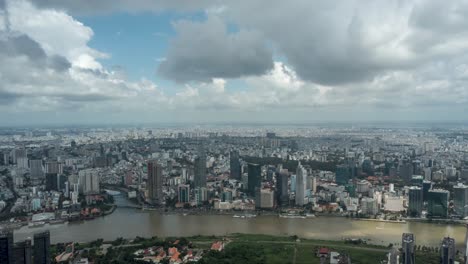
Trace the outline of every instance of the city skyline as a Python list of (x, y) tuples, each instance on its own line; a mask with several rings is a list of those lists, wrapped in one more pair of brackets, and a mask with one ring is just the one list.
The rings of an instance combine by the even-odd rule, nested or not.
[[(227, 3), (211, 0), (188, 3), (180, 1), (101, 1), (92, 5), (78, 1), (0, 0), (0, 55), (1, 67), (0, 109), (4, 114), (1, 125), (56, 124), (98, 124), (183, 122), (274, 122), (278, 123), (348, 121), (466, 121), (468, 94), (466, 82), (467, 70), (465, 50), (468, 46), (466, 19), (461, 14), (467, 9), (462, 0), (443, 3), (435, 1), (388, 1), (384, 3), (352, 2), (337, 4), (327, 1), (268, 4), (264, 1)], [(256, 16), (256, 10), (262, 10), (262, 16)]]

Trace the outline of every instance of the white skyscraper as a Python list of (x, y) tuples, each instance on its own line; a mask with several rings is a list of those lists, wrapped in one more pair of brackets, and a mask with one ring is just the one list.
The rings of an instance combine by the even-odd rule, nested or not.
[(301, 164), (299, 162), (298, 167), (296, 173), (296, 189), (295, 202), (297, 206), (303, 206), (305, 197), (306, 186), (307, 172)]

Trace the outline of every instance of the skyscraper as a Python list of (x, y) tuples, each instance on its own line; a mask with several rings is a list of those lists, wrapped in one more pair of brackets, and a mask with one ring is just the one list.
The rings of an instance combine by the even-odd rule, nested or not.
[(34, 234), (34, 264), (49, 264), (50, 262), (50, 233), (48, 231), (40, 233)]
[(433, 185), (431, 181), (429, 181), (425, 180), (424, 182), (423, 180), (423, 201), (426, 202), (427, 202), (428, 198), (428, 194), (429, 190), (431, 190)]
[(413, 217), (417, 217), (421, 216), (423, 205), (423, 192), (422, 188), (414, 186), (412, 186), (409, 190), (409, 205), (408, 214)]
[(352, 177), (353, 176), (352, 173), (353, 169), (351, 168), (349, 164), (344, 164), (342, 165), (338, 165), (336, 169), (336, 173), (335, 182), (340, 185), (344, 185), (348, 183), (348, 182)]
[(399, 170), (399, 174), (402, 179), (406, 181), (410, 181), (412, 177), (413, 173), (413, 165), (408, 161), (406, 160), (402, 162), (404, 163), (400, 165)]
[(288, 170), (284, 169), (277, 173), (276, 183), (277, 203), (277, 204), (282, 206), (287, 205), (289, 200), (288, 187), (288, 179), (289, 175)]
[(92, 169), (86, 169), (88, 170), (83, 170), (79, 171), (79, 182), (80, 188), (82, 193), (86, 195), (89, 194), (96, 194), (100, 192), (100, 185), (99, 176), (97, 172)]
[(161, 204), (163, 201), (163, 194), (162, 190), (163, 186), (163, 180), (162, 167), (156, 162), (158, 161), (152, 160), (154, 161), (149, 161), (147, 165), (148, 175), (147, 187), (148, 195), (148, 202), (152, 204)]
[(261, 166), (257, 164), (249, 163), (248, 166), (248, 186), (247, 190), (249, 195), (254, 196), (256, 195), (256, 189), (261, 187)]
[(198, 149), (198, 154), (194, 162), (194, 186), (195, 188), (206, 187), (206, 155), (202, 147), (200, 147), (199, 151)]
[(239, 153), (237, 150), (234, 150), (230, 152), (230, 178), (232, 179), (241, 180), (241, 169)]
[(13, 255), (13, 233), (8, 231), (0, 231), (0, 263), (10, 264), (14, 264)]
[(298, 206), (303, 206), (304, 202), (306, 187), (307, 172), (301, 164), (299, 163), (297, 168), (296, 175), (296, 187), (295, 200), (295, 204)]
[(32, 262), (32, 250), (31, 243), (30, 239), (25, 241), (19, 242), (14, 245), (13, 253), (14, 255), (14, 263), (17, 264), (31, 264)]
[(35, 160), (31, 160), (29, 161), (30, 169), (30, 174), (31, 178), (36, 180), (45, 178), (44, 177), (43, 166), (42, 161), (41, 159), (37, 159)]
[(181, 203), (189, 203), (190, 201), (190, 187), (191, 186), (183, 184), (185, 185), (179, 185), (178, 188), (178, 202)]
[(415, 262), (415, 238), (413, 234), (411, 233), (403, 233), (402, 238), (402, 264), (414, 264)]
[(467, 216), (468, 216), (468, 186), (461, 184), (454, 186), (453, 190), (453, 194), (454, 210), (456, 214), (463, 218)]
[(428, 217), (435, 218), (447, 218), (448, 216), (448, 210), (449, 192), (446, 190), (438, 189), (428, 190)]
[(440, 254), (440, 259), (441, 257), (440, 263), (443, 264), (454, 264), (455, 262), (456, 249), (455, 246), (455, 238), (445, 237), (442, 241), (441, 245)]

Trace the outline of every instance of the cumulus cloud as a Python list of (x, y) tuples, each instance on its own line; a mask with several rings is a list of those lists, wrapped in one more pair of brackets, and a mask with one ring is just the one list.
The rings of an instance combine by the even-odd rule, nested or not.
[[(436, 115), (440, 118), (462, 118), (468, 102), (468, 17), (468, 5), (462, 1), (456, 0), (445, 3), (438, 1), (346, 1), (338, 4), (328, 1), (296, 0), (292, 2), (259, 0), (226, 2), (208, 1), (80, 1), (34, 0), (32, 4), (25, 0), (0, 1), (0, 102), (3, 107), (20, 111), (61, 110), (113, 113), (158, 113), (163, 116), (173, 113), (202, 113), (195, 118), (204, 118), (209, 114), (213, 119), (224, 120), (225, 115), (238, 120), (253, 118), (254, 113), (263, 113), (262, 117), (292, 119), (301, 114), (303, 119), (319, 116), (323, 118), (374, 113), (377, 119), (395, 119), (386, 115), (416, 113), (419, 118)], [(153, 82), (145, 79), (137, 82), (128, 81), (121, 69), (106, 69), (100, 61), (111, 56), (89, 47), (88, 43), (93, 37), (93, 30), (72, 17), (73, 13), (91, 15), (111, 12), (139, 12), (145, 9), (155, 12), (170, 10), (205, 12), (205, 18), (195, 21), (184, 18), (173, 23), (175, 34), (163, 59), (157, 62), (157, 75), (175, 81), (174, 90), (166, 93)]]
[(0, 28), (0, 95), (3, 107), (9, 107), (8, 111), (60, 111), (67, 108), (78, 111), (83, 108), (87, 108), (92, 103), (115, 100), (121, 98), (134, 97), (143, 86), (149, 87), (145, 82), (135, 83), (125, 81), (118, 72), (104, 69), (97, 60), (101, 53), (88, 47), (87, 43), (92, 35), (92, 30), (60, 11), (34, 8), (28, 1), (7, 1), (1, 16), (2, 20), (10, 20), (10, 28)]
[(83, 14), (87, 15), (92, 14), (106, 14), (114, 12), (146, 12), (150, 11), (155, 12), (160, 12), (168, 9), (183, 12), (195, 11), (219, 2), (219, 0), (199, 0), (195, 1), (175, 0), (134, 0), (130, 1), (126, 0), (101, 0), (97, 1), (91, 0), (81, 0), (77, 1), (73, 0), (32, 0), (33, 3), (39, 7), (63, 9), (74, 14)]
[(206, 22), (180, 21), (174, 24), (177, 34), (176, 38), (172, 41), (166, 59), (160, 64), (159, 73), (168, 78), (179, 82), (196, 81), (208, 81), (214, 78), (237, 78), (252, 75), (259, 75), (263, 74), (273, 66), (272, 55), (271, 51), (267, 48), (265, 42), (258, 33), (247, 31), (243, 31), (232, 33), (228, 32), (224, 23), (218, 17), (210, 17)]

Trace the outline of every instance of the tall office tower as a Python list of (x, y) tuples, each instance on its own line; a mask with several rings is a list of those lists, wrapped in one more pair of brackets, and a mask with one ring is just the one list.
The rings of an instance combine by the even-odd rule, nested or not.
[(353, 174), (352, 176), (353, 170), (348, 164), (341, 164), (343, 165), (338, 165), (336, 169), (336, 173), (335, 182), (340, 185), (344, 185), (348, 183), (351, 178), (352, 180)]
[(29, 161), (27, 157), (18, 157), (17, 160), (17, 168), (20, 168), (25, 169), (29, 168)]
[(183, 184), (185, 185), (179, 185), (178, 188), (178, 202), (181, 203), (189, 203), (190, 201), (190, 187), (191, 186)]
[(310, 186), (311, 184), (310, 189), (313, 195), (314, 194), (317, 192), (317, 177), (313, 176), (309, 176)]
[(433, 218), (447, 218), (448, 216), (448, 207), (449, 195), (449, 191), (440, 189), (434, 189), (428, 191), (428, 211), (427, 213), (428, 217)]
[(43, 166), (42, 161), (41, 159), (37, 159), (35, 160), (31, 160), (29, 161), (30, 169), (30, 175), (32, 179), (43, 179), (44, 177)]
[(288, 179), (289, 175), (288, 170), (284, 169), (283, 169), (278, 173), (277, 174), (276, 183), (277, 203), (279, 205), (283, 206), (288, 205), (289, 200), (288, 187)]
[(203, 148), (201, 146), (198, 151), (198, 154), (194, 162), (194, 186), (195, 188), (202, 187), (206, 187), (206, 155)]
[(52, 173), (59, 174), (63, 174), (63, 163), (56, 161), (49, 161), (45, 163), (45, 173)]
[(413, 217), (420, 217), (422, 212), (423, 206), (423, 192), (422, 188), (414, 186), (411, 186), (409, 190), (409, 205), (408, 214)]
[(403, 161), (403, 165), (402, 163), (399, 167), (399, 174), (402, 179), (406, 181), (410, 181), (412, 179), (413, 171), (413, 165), (408, 161)]
[(247, 190), (249, 195), (254, 196), (256, 195), (256, 189), (261, 187), (261, 166), (257, 164), (249, 163), (248, 166), (248, 186)]
[(163, 180), (162, 167), (156, 162), (158, 161), (152, 160), (154, 161), (149, 161), (147, 165), (148, 171), (147, 192), (148, 190), (148, 202), (154, 204), (159, 204), (163, 203)]
[(295, 204), (298, 206), (303, 206), (304, 202), (306, 187), (307, 172), (301, 164), (299, 163), (297, 168), (296, 175), (296, 187), (295, 200)]
[(13, 253), (13, 233), (8, 231), (0, 231), (0, 263), (10, 264), (14, 264)]
[(456, 239), (448, 237), (444, 237), (441, 244), (440, 255), (440, 263), (443, 264), (454, 264), (455, 262), (456, 249), (455, 246), (455, 240)]
[(425, 181), (427, 180), (423, 181), (423, 186), (422, 184), (423, 192), (423, 201), (426, 202), (428, 201), (428, 193), (430, 189), (431, 191), (433, 184), (431, 181)]
[(459, 184), (455, 186), (454, 185), (453, 192), (454, 210), (456, 214), (463, 218), (467, 216), (468, 216), (468, 186), (461, 184)]
[(13, 149), (10, 153), (10, 157), (13, 164), (17, 164), (17, 159), (20, 158), (26, 158), (27, 156), (27, 150), (25, 149)]
[(17, 264), (31, 264), (32, 262), (32, 250), (31, 243), (30, 239), (25, 241), (19, 242), (15, 244), (13, 249), (14, 259), (14, 263)]
[(99, 176), (97, 172), (91, 169), (86, 169), (88, 170), (83, 170), (79, 171), (79, 183), (82, 193), (86, 195), (87, 194), (96, 194), (100, 192), (100, 187)]
[(424, 168), (424, 179), (428, 181), (431, 181), (432, 179), (432, 171), (431, 167), (428, 167)]
[(241, 168), (239, 152), (236, 150), (230, 152), (230, 178), (232, 179), (241, 180)]
[(48, 231), (40, 233), (34, 234), (34, 255), (33, 253), (34, 259), (34, 264), (50, 264), (50, 235), (49, 231)]
[(415, 238), (413, 234), (411, 233), (403, 233), (402, 238), (402, 264), (415, 264)]

